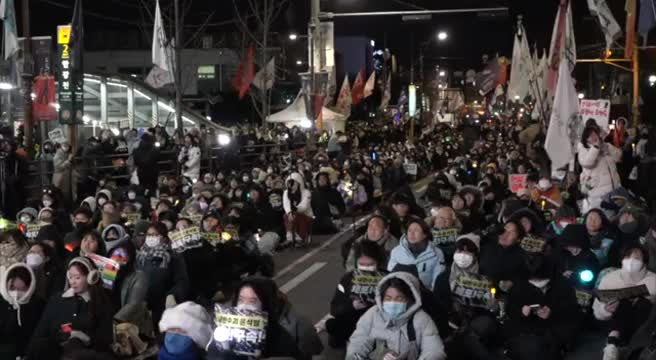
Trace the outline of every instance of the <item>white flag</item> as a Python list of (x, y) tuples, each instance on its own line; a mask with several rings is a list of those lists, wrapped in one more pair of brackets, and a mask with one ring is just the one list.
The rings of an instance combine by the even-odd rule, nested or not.
[(384, 111), (387, 107), (391, 99), (391, 73), (388, 72), (386, 82), (384, 86), (382, 100), (379, 108)]
[(271, 58), (265, 67), (261, 68), (255, 76), (254, 75), (253, 84), (254, 86), (261, 90), (267, 90), (272, 88), (274, 83), (275, 75), (275, 58)]
[(511, 67), (510, 79), (507, 94), (509, 100), (518, 101), (516, 100), (522, 101), (530, 92), (530, 82), (533, 62), (528, 44), (526, 33), (522, 25), (521, 24), (515, 37)]
[(14, 0), (0, 0), (0, 17), (3, 21), (3, 26), (4, 58), (8, 59), (18, 51), (18, 45), (15, 13)]
[(545, 142), (545, 149), (552, 162), (552, 170), (558, 169), (568, 164), (573, 160), (579, 140), (582, 128), (582, 124), (579, 114), (579, 105), (576, 91), (573, 80), (571, 76), (568, 63), (563, 59), (560, 64), (555, 98)]
[(622, 34), (621, 28), (615, 19), (605, 0), (588, 0), (588, 5), (591, 15), (596, 16), (598, 20), (601, 29), (604, 34), (606, 43), (606, 48), (611, 48), (614, 41), (618, 39)]
[(548, 82), (547, 87), (549, 98), (553, 97), (557, 83), (557, 81), (561, 59), (566, 59), (570, 74), (575, 66), (577, 57), (576, 54), (576, 46), (573, 26), (571, 4), (565, 0), (561, 0), (561, 5), (559, 8), (554, 25), (550, 46), (550, 50), (548, 62)]
[(154, 88), (160, 88), (168, 84), (174, 83), (174, 78), (172, 72), (168, 70), (164, 70), (155, 65), (151, 70), (146, 78), (145, 82)]
[(375, 85), (376, 72), (374, 71), (373, 70), (365, 85), (364, 90), (364, 98), (366, 98), (372, 95)]
[(169, 43), (166, 36), (161, 14), (159, 3), (159, 0), (157, 0), (156, 5), (153, 33), (152, 50), (152, 63), (160, 68), (159, 69), (173, 71), (173, 54), (172, 43)]
[(348, 74), (346, 74), (341, 88), (338, 97), (336, 104), (336, 111), (341, 114), (345, 115), (346, 117), (350, 116), (351, 110), (352, 100), (351, 89)]

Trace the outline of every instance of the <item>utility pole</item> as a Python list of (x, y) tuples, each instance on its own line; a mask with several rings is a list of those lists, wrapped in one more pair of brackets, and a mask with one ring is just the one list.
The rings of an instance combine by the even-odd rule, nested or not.
[(637, 36), (633, 48), (632, 60), (633, 70), (632, 68), (633, 76), (633, 86), (632, 109), (632, 122), (633, 126), (637, 126), (640, 122), (640, 113), (639, 104), (640, 96), (639, 59), (639, 48), (637, 42)]
[(176, 98), (175, 109), (177, 132), (181, 140), (184, 135), (182, 116), (182, 85), (181, 83), (182, 77), (181, 54), (183, 45), (182, 42), (182, 29), (180, 9), (180, 0), (174, 0), (175, 32), (175, 86)]
[(310, 68), (311, 82), (310, 104), (311, 110), (309, 113), (311, 114), (311, 120), (314, 126), (316, 109), (314, 109), (315, 103), (315, 97), (317, 93), (316, 84), (315, 58), (314, 54), (315, 48), (316, 30), (320, 22), (319, 18), (320, 10), (320, 0), (311, 0), (311, 12), (310, 21), (308, 25), (309, 56), (309, 60), (308, 63)]
[(33, 110), (31, 94), (32, 92), (33, 70), (31, 52), (30, 17), (29, 10), (29, 0), (22, 0), (22, 21), (24, 41), (24, 50), (23, 54), (24, 62), (22, 71), (23, 87), (24, 124), (25, 142), (26, 151), (30, 157), (34, 155), (33, 136), (33, 127), (34, 123), (33, 118)]

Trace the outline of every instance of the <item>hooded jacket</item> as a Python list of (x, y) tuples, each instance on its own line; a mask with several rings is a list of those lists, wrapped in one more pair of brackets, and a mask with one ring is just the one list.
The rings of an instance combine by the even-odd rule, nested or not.
[(86, 203), (86, 205), (91, 211), (93, 213), (95, 212), (97, 203), (95, 198), (90, 196), (86, 198), (81, 202), (81, 206), (84, 206)]
[[(377, 350), (377, 343), (384, 342), (387, 349), (403, 356), (409, 352), (410, 348), (409, 337), (407, 331), (408, 321), (412, 321), (416, 336), (418, 360), (441, 360), (446, 359), (444, 347), (436, 326), (429, 316), (421, 309), (422, 305), (421, 296), (419, 290), (419, 281), (413, 276), (407, 273), (397, 272), (388, 275), (379, 282), (376, 292), (376, 305), (368, 310), (359, 320), (355, 331), (351, 337), (347, 350), (346, 360), (370, 359), (371, 353)], [(382, 285), (394, 277), (406, 283), (412, 292), (414, 304), (409, 305), (405, 313), (392, 320), (383, 310), (383, 302)]]
[[(111, 251), (119, 245), (129, 240), (129, 236), (125, 230), (122, 225), (116, 224), (112, 224), (103, 229), (101, 237), (105, 244), (105, 247), (107, 251), (106, 253), (110, 255)], [(110, 230), (115, 229), (119, 237), (117, 239), (112, 241), (108, 241), (107, 237)]]
[(32, 218), (34, 223), (38, 217), (38, 211), (34, 208), (30, 207), (26, 207), (19, 211), (16, 216), (16, 222), (20, 224), (20, 217), (24, 214), (30, 215)]
[(286, 182), (291, 180), (295, 181), (299, 186), (300, 196), (300, 202), (293, 204), (289, 196), (289, 190), (286, 189), (283, 194), (283, 207), (287, 215), (293, 211), (306, 215), (311, 218), (315, 217), (314, 216), (311, 204), (311, 192), (305, 188), (304, 180), (301, 174), (297, 173), (293, 173), (287, 178)]
[(397, 264), (408, 265), (412, 265), (416, 266), (419, 278), (425, 287), (432, 290), (437, 278), (445, 269), (445, 259), (442, 251), (427, 239), (428, 243), (426, 249), (416, 257), (411, 250), (406, 235), (401, 238), (400, 244), (392, 250), (387, 268), (391, 272)]
[[(623, 269), (616, 270), (605, 275), (601, 280), (598, 287), (599, 290), (615, 289), (619, 289), (646, 284), (649, 294), (646, 298), (653, 304), (656, 302), (656, 274), (646, 269), (648, 268), (644, 267), (637, 273), (632, 275)], [(594, 314), (596, 319), (603, 321), (609, 320), (613, 314), (605, 310), (605, 304), (595, 297), (593, 305)]]
[(580, 143), (578, 147), (578, 158), (583, 170), (580, 176), (580, 181), (583, 193), (587, 195), (591, 207), (599, 206), (604, 195), (616, 188), (621, 186), (621, 180), (616, 168), (616, 163), (621, 159), (621, 151), (610, 144), (604, 143), (601, 149), (595, 146), (591, 146), (587, 148)]

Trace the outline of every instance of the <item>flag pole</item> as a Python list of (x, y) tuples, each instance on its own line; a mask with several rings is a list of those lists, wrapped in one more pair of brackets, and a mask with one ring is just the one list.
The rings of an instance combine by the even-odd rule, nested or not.
[(30, 23), (29, 0), (22, 0), (22, 18), (24, 42), (24, 51), (23, 55), (24, 61), (22, 72), (24, 94), (23, 95), (24, 119), (25, 146), (27, 153), (30, 157), (34, 155), (33, 136), (33, 123), (32, 100), (31, 96), (32, 90), (32, 82), (33, 72), (31, 59), (31, 46)]
[(182, 27), (179, 6), (179, 0), (175, 0), (174, 3), (175, 29), (175, 69), (174, 67), (176, 101), (175, 105), (176, 117), (176, 126), (179, 139), (182, 140), (184, 134), (182, 116), (182, 88), (181, 84), (182, 72), (181, 60), (182, 42)]
[[(540, 97), (540, 111), (543, 119), (542, 122), (543, 128), (547, 129), (546, 128), (547, 120), (547, 115), (544, 106), (544, 97), (542, 94), (537, 77), (535, 66), (531, 58), (529, 62), (531, 69), (531, 76), (529, 80), (529, 86), (533, 87), (536, 94), (535, 105), (537, 105), (538, 99), (537, 97)], [(526, 36), (526, 31), (523, 27), (523, 15), (517, 15), (517, 26), (518, 32), (521, 28), (523, 30), (521, 34), (522, 38)]]

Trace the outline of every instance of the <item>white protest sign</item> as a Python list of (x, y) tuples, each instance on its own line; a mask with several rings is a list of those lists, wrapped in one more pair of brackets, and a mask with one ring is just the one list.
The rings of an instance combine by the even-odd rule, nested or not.
[(63, 130), (61, 128), (57, 128), (48, 132), (48, 137), (52, 142), (61, 144), (67, 141), (66, 137)]
[(409, 175), (417, 175), (417, 164), (415, 163), (406, 163), (408, 164), (404, 164), (404, 168), (405, 172)]
[(584, 123), (590, 118), (594, 119), (599, 127), (604, 131), (608, 131), (609, 120), (610, 114), (610, 100), (602, 100), (604, 99), (596, 100), (582, 99), (580, 102), (579, 111), (581, 118)]

